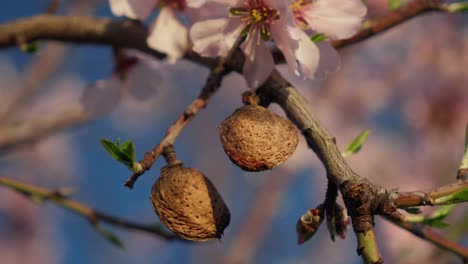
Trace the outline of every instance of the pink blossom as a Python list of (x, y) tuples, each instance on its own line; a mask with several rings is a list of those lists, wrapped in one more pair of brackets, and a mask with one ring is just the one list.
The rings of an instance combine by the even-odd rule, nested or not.
[(330, 38), (335, 39), (349, 38), (355, 34), (360, 29), (362, 21), (367, 11), (366, 7), (361, 0), (296, 0), (292, 3), (291, 7), (297, 22), (304, 30), (312, 30), (319, 33), (323, 33)]
[[(361, 0), (294, 0), (290, 7), (292, 9), (297, 25), (312, 36), (318, 33), (323, 34), (329, 39), (337, 39), (348, 38), (354, 35), (360, 29), (362, 21), (367, 11), (366, 7)], [(338, 71), (340, 64), (340, 59), (338, 53), (331, 45), (329, 41), (320, 41), (317, 45), (319, 51), (320, 63), (316, 73), (316, 77), (324, 77), (329, 73)]]
[[(213, 9), (210, 19), (195, 23), (190, 30), (190, 36), (194, 44), (193, 49), (202, 55), (211, 57), (220, 56), (225, 56), (238, 37), (246, 36), (246, 40), (240, 45), (245, 57), (243, 71), (249, 87), (256, 87), (264, 82), (274, 68), (273, 58), (265, 42), (272, 39), (283, 54), (287, 62), (289, 70), (299, 76), (312, 79), (323, 76), (329, 72), (338, 69), (339, 59), (335, 50), (326, 42), (319, 45), (314, 44), (304, 30), (309, 29), (325, 30), (335, 36), (342, 37), (355, 33), (349, 30), (358, 26), (362, 19), (362, 9), (355, 8), (355, 0), (346, 2), (342, 7), (337, 5), (330, 11), (329, 5), (321, 3), (322, 1), (294, 2), (278, 0), (219, 0), (215, 1), (199, 0), (190, 0), (187, 5), (200, 6), (206, 3), (216, 3), (224, 8)], [(344, 24), (333, 16), (343, 14), (347, 15)], [(311, 6), (317, 6), (318, 10), (311, 10)], [(332, 0), (334, 4), (344, 0)], [(353, 15), (361, 17), (355, 20)], [(319, 60), (323, 55), (326, 60)], [(323, 25), (332, 22), (331, 26)], [(343, 27), (341, 30), (334, 27)], [(356, 11), (361, 13), (355, 15)], [(352, 23), (350, 27), (347, 22)], [(310, 26), (308, 29), (304, 25)]]
[(185, 11), (186, 7), (185, 0), (109, 0), (112, 13), (119, 16), (125, 16), (132, 19), (146, 20), (156, 7), (160, 8), (159, 15), (151, 25), (149, 35), (147, 39), (148, 46), (160, 52), (167, 54), (170, 62), (174, 62), (183, 56), (185, 52), (189, 47), (188, 42), (188, 29), (176, 18), (176, 13)]
[[(273, 58), (265, 41), (274, 40), (287, 59), (291, 70), (299, 73), (300, 66), (306, 74), (314, 73), (318, 63), (318, 56), (313, 56), (316, 48), (303, 31), (294, 31), (295, 25), (287, 2), (279, 0), (250, 0), (244, 1), (228, 0), (217, 4), (225, 7), (214, 11), (211, 18), (194, 24), (191, 29), (190, 34), (191, 38), (194, 43), (193, 49), (204, 56), (225, 56), (239, 36), (246, 36), (246, 40), (240, 45), (245, 57), (243, 69), (244, 75), (250, 87), (257, 87), (265, 81), (274, 68)], [(200, 0), (195, 2), (199, 4)]]

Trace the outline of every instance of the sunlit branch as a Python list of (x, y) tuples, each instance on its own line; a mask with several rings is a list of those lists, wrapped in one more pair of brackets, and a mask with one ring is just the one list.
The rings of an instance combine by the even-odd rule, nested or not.
[(195, 116), (198, 112), (207, 106), (209, 100), (216, 92), (220, 87), (223, 77), (231, 71), (226, 66), (226, 62), (234, 59), (240, 42), (239, 38), (226, 57), (220, 59), (215, 67), (212, 68), (200, 93), (196, 99), (192, 101), (192, 102), (172, 125), (168, 129), (165, 136), (163, 138), (150, 152), (145, 153), (144, 158), (139, 163), (142, 168), (138, 171), (133, 173), (130, 177), (124, 184), (124, 185), (132, 189), (136, 180), (147, 170), (149, 170), (154, 163), (162, 153), (165, 147), (174, 145), (176, 139), (185, 127)]
[(404, 221), (404, 216), (398, 213), (393, 214), (385, 217), (388, 221), (404, 229), (418, 237), (422, 239), (426, 240), (439, 247), (446, 250), (451, 252), (461, 257), (465, 262), (468, 261), (468, 248), (463, 246), (440, 235), (432, 231), (432, 229), (426, 225), (422, 224), (409, 223)]
[(92, 117), (85, 111), (81, 105), (77, 104), (67, 107), (65, 110), (55, 113), (46, 114), (31, 120), (27, 120), (18, 124), (10, 124), (0, 127), (0, 153), (4, 154), (9, 150), (15, 147), (34, 142), (46, 136), (61, 130), (84, 123)]
[(120, 227), (132, 230), (136, 230), (146, 232), (168, 240), (177, 239), (176, 236), (165, 231), (161, 228), (155, 225), (149, 225), (132, 222), (121, 218), (104, 213), (84, 204), (69, 198), (59, 190), (53, 190), (28, 184), (15, 180), (0, 176), (0, 185), (7, 187), (27, 196), (32, 199), (43, 201), (50, 201), (83, 217), (94, 225), (100, 222), (103, 222)]
[(432, 190), (424, 191), (402, 192), (398, 192), (398, 197), (394, 200), (395, 204), (400, 208), (412, 207), (417, 206), (423, 206), (430, 205), (428, 206), (437, 205), (452, 204), (455, 202), (447, 198), (446, 200), (444, 197), (449, 197), (453, 194), (459, 192), (468, 190), (468, 182), (464, 181), (461, 181), (456, 183), (436, 188)]

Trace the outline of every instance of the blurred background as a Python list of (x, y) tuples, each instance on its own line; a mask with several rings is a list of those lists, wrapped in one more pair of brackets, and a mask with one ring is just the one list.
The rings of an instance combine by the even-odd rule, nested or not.
[[(121, 185), (131, 173), (111, 158), (100, 145), (100, 138), (134, 140), (138, 160), (159, 141), (168, 127), (198, 94), (208, 73), (207, 69), (185, 61), (170, 64), (133, 52), (140, 62), (129, 72), (126, 82), (119, 82), (113, 72), (115, 66), (111, 47), (40, 42), (38, 52), (29, 53), (13, 48), (0, 50), (0, 123), (2, 127), (26, 123), (63, 113), (74, 115), (83, 104), (93, 110), (94, 115), (75, 119), (64, 129), (57, 129), (27, 144), (0, 146), (0, 175), (49, 188), (72, 187), (77, 190), (72, 198), (113, 215), (142, 223), (159, 223), (149, 200), (150, 189), (164, 163), (160, 160), (129, 190)], [(247, 173), (234, 166), (223, 152), (216, 127), (241, 104), (240, 94), (247, 90), (244, 79), (238, 74), (232, 74), (225, 78), (222, 87), (209, 104), (183, 131), (176, 143), (177, 156), (188, 166), (200, 169), (214, 182), (230, 209), (232, 218), (221, 242), (196, 243), (170, 242), (150, 234), (106, 226), (120, 237), (127, 249), (121, 250), (104, 239), (82, 218), (52, 203), (40, 205), (5, 187), (0, 188), (0, 263), (335, 263), (362, 263), (356, 254), (356, 238), (350, 231), (346, 240), (331, 241), (324, 227), (308, 242), (300, 246), (296, 243), (295, 223), (302, 214), (321, 203), (325, 193), (326, 180), (323, 167), (302, 139), (293, 157), (274, 170), (262, 173)], [(362, 43), (340, 50), (342, 57), (341, 70), (326, 80), (304, 81), (289, 75), (284, 67), (278, 66), (291, 82), (308, 98), (321, 122), (337, 139), (342, 149), (363, 130), (372, 129), (371, 135), (361, 151), (349, 159), (352, 168), (375, 183), (404, 191), (427, 189), (454, 182), (463, 151), (464, 133), (468, 115), (468, 16), (461, 14), (432, 14), (421, 16)], [(386, 263), (460, 263), (457, 258), (377, 217), (376, 226), (379, 242)], [(43, 13), (49, 4), (46, 0), (24, 1), (3, 1), (0, 13), (0, 23)], [(108, 2), (104, 0), (64, 1), (58, 8), (58, 14), (112, 17)], [(438, 231), (453, 240), (468, 245), (468, 206), (460, 203), (449, 218), (450, 227)], [(368, 1), (368, 18), (376, 17), (388, 11), (388, 2), (384, 0)], [(90, 93), (99, 99), (99, 91), (110, 87), (114, 94), (103, 93), (105, 103), (89, 100)], [(280, 114), (285, 115), (278, 106), (272, 104), (271, 109)]]

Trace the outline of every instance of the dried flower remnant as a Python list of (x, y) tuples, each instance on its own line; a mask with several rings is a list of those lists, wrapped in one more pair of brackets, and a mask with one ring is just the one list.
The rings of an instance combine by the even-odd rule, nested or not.
[(324, 218), (324, 213), (323, 206), (321, 205), (316, 208), (309, 209), (304, 215), (301, 216), (296, 225), (296, 230), (298, 238), (297, 242), (300, 245), (307, 241), (316, 233), (322, 222)]

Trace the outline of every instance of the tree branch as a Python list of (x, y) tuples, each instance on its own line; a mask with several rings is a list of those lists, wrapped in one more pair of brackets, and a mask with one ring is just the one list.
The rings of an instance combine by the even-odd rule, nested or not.
[(146, 152), (143, 159), (139, 162), (140, 166), (138, 171), (134, 172), (124, 184), (124, 185), (131, 189), (138, 178), (147, 170), (149, 170), (157, 159), (162, 153), (165, 147), (174, 145), (177, 138), (184, 128), (195, 116), (199, 111), (206, 107), (209, 100), (216, 92), (218, 90), (225, 75), (231, 71), (226, 66), (226, 62), (234, 60), (235, 55), (237, 55), (238, 49), (241, 39), (240, 37), (231, 49), (226, 57), (219, 59), (217, 65), (211, 69), (204, 86), (196, 99), (192, 101), (192, 102), (172, 125), (168, 129), (163, 139), (155, 146), (151, 152)]
[(74, 105), (58, 113), (53, 113), (19, 123), (20, 124), (13, 124), (0, 127), (0, 154), (5, 153), (12, 148), (15, 147), (33, 142), (54, 132), (80, 124), (87, 121), (91, 118), (90, 114), (85, 111), (81, 105)]
[(105, 222), (120, 227), (132, 230), (136, 230), (146, 232), (168, 240), (178, 239), (175, 235), (167, 233), (164, 229), (154, 225), (147, 225), (133, 222), (123, 219), (101, 212), (77, 201), (70, 199), (59, 190), (52, 190), (23, 183), (6, 177), (0, 176), (0, 185), (10, 188), (25, 195), (29, 198), (44, 201), (50, 201), (67, 209), (87, 219), (91, 224), (95, 225), (100, 222)]
[(368, 231), (356, 233), (357, 237), (358, 244), (358, 248), (357, 253), (362, 257), (364, 264), (384, 264), (382, 257), (378, 248), (376, 235), (374, 230), (372, 229)]
[[(114, 21), (106, 18), (98, 18), (75, 16), (38, 15), (9, 22), (0, 25), (0, 48), (12, 47), (25, 42), (30, 42), (36, 40), (53, 40), (65, 42), (95, 44), (119, 47), (123, 48), (136, 49), (159, 58), (165, 57), (165, 55), (150, 48), (146, 43), (146, 39), (148, 35), (148, 30), (144, 25), (137, 21), (125, 20)], [(343, 40), (334, 41), (333, 46), (340, 48), (362, 41), (393, 27), (414, 17), (429, 11), (436, 11), (451, 12), (447, 9), (447, 5), (440, 4), (438, 0), (415, 0), (387, 14), (364, 25), (361, 31), (351, 38)], [(215, 60), (201, 57), (192, 51), (190, 51), (186, 54), (185, 58), (202, 64), (211, 66), (215, 65)], [(231, 70), (241, 71), (241, 67), (236, 67)]]
[(468, 248), (451, 241), (444, 237), (432, 231), (431, 227), (421, 224), (417, 224), (405, 222), (402, 215), (398, 213), (393, 214), (385, 217), (388, 221), (404, 229), (418, 237), (424, 240), (426, 240), (439, 247), (446, 250), (451, 252), (461, 257), (464, 262), (468, 261)]
[(431, 11), (449, 12), (444, 4), (440, 4), (441, 0), (413, 0), (397, 9), (389, 12), (386, 14), (374, 20), (369, 20), (364, 23), (362, 29), (354, 36), (348, 39), (339, 40), (333, 41), (333, 45), (337, 48), (339, 48), (360, 42), (376, 35), (413, 18), (424, 13)]
[(399, 192), (397, 197), (394, 201), (398, 208), (404, 208), (418, 206), (435, 205), (439, 205), (452, 204), (458, 202), (464, 202), (462, 201), (457, 201), (456, 197), (451, 198), (454, 193), (460, 192), (468, 190), (468, 181), (461, 181), (456, 183), (440, 187), (432, 190), (426, 191)]

